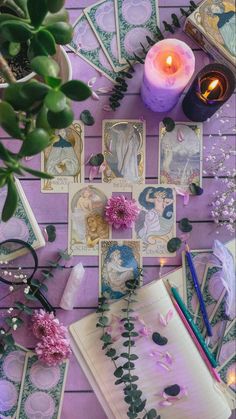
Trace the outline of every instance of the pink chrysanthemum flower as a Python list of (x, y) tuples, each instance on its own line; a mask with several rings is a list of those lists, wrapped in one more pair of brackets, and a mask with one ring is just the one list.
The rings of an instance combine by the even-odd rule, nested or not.
[(108, 200), (105, 210), (106, 221), (117, 229), (124, 229), (132, 227), (140, 211), (137, 205), (135, 200), (130, 200), (126, 199), (122, 194), (121, 196), (113, 197)]
[(37, 311), (36, 310), (32, 317), (32, 330), (35, 337), (39, 339), (49, 336), (54, 337), (52, 336), (59, 335), (65, 338), (66, 332), (66, 328), (60, 324), (58, 319), (56, 318), (55, 317), (53, 313), (48, 313), (42, 309), (41, 309)]
[(55, 337), (48, 336), (43, 338), (36, 346), (35, 351), (41, 361), (50, 366), (54, 366), (60, 364), (68, 358), (71, 352), (69, 341), (65, 338), (56, 335)]

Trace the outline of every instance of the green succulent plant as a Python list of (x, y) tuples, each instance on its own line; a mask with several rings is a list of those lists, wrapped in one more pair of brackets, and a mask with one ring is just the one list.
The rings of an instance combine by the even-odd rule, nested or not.
[[(3, 163), (0, 168), (0, 187), (7, 187), (8, 191), (2, 214), (2, 220), (6, 222), (12, 217), (17, 205), (17, 194), (14, 177), (18, 175), (23, 176), (25, 172), (40, 178), (52, 178), (47, 174), (24, 166), (23, 161), (25, 157), (38, 154), (51, 144), (55, 135), (55, 129), (67, 128), (73, 121), (74, 116), (70, 101), (85, 101), (91, 94), (91, 90), (87, 85), (78, 80), (72, 80), (64, 83), (59, 76), (60, 67), (53, 57), (56, 53), (58, 45), (66, 45), (72, 40), (73, 30), (68, 21), (68, 14), (64, 6), (65, 0), (0, 0), (0, 74), (8, 84), (0, 101), (0, 125), (12, 138), (20, 140), (21, 144), (18, 153), (14, 153), (8, 149), (0, 141), (0, 158)], [(16, 56), (24, 46), (26, 48), (31, 70), (36, 73), (37, 77), (26, 82), (17, 82), (8, 64), (9, 57)]]

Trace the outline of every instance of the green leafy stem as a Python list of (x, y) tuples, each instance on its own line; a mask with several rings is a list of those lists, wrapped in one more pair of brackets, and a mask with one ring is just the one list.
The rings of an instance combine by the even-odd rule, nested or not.
[[(174, 13), (171, 14), (172, 19), (172, 23), (169, 23), (163, 20), (163, 24), (164, 28), (162, 32), (157, 25), (156, 30), (155, 39), (153, 39), (148, 36), (146, 38), (149, 48), (145, 48), (143, 44), (141, 43), (143, 54), (142, 56), (138, 56), (138, 55), (134, 53), (134, 61), (139, 63), (144, 64), (144, 60), (147, 54), (150, 47), (151, 47), (156, 43), (164, 39), (164, 34), (168, 32), (174, 34), (176, 30), (181, 27), (181, 20), (187, 17), (198, 7), (193, 0), (191, 0), (189, 5), (187, 9), (180, 8), (181, 16), (179, 17)], [(109, 99), (111, 109), (114, 111), (120, 106), (120, 102), (123, 98), (126, 91), (127, 91), (128, 87), (127, 79), (132, 79), (135, 68), (133, 64), (128, 60), (127, 61), (129, 66), (127, 70), (120, 72), (120, 76), (116, 78), (116, 84), (113, 89), (111, 95)]]
[[(106, 314), (111, 309), (105, 296), (99, 297), (99, 305), (97, 311), (99, 315), (97, 327), (102, 328), (102, 335), (100, 339), (103, 343), (102, 349), (106, 351), (106, 356), (111, 359), (114, 366), (114, 375), (116, 378), (115, 385), (123, 384), (124, 400), (129, 407), (127, 413), (128, 418), (133, 419), (138, 418), (139, 414), (144, 413), (143, 419), (160, 419), (155, 409), (146, 410), (146, 404), (147, 400), (143, 399), (143, 395), (137, 384), (139, 377), (132, 372), (135, 370), (135, 362), (140, 357), (131, 351), (135, 346), (135, 338), (139, 336), (139, 334), (135, 329), (135, 317), (132, 316), (132, 303), (138, 302), (133, 298), (137, 295), (136, 291), (140, 283), (137, 278), (126, 281), (126, 286), (127, 294), (124, 300), (126, 303), (126, 308), (121, 309), (123, 317), (122, 320), (125, 331), (120, 335), (124, 338), (123, 345), (125, 347), (126, 351), (118, 355), (117, 351), (112, 345), (113, 343), (111, 334), (109, 333), (107, 329), (109, 325), (109, 319)], [(118, 366), (117, 360), (121, 361), (122, 365)], [(139, 276), (141, 276), (143, 272), (139, 271)]]

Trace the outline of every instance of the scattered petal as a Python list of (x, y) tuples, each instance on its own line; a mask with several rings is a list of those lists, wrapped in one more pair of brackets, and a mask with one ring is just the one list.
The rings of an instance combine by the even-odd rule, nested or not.
[(161, 314), (159, 314), (159, 322), (161, 325), (165, 327), (166, 325), (167, 327), (167, 322), (165, 317)]
[(98, 167), (94, 166), (93, 165), (90, 169), (89, 176), (89, 181), (92, 182), (94, 178), (98, 175)]
[(174, 315), (174, 313), (172, 309), (170, 309), (167, 314), (166, 317), (166, 323), (168, 324), (172, 319)]
[(93, 99), (98, 101), (99, 100), (100, 100), (99, 96), (95, 93), (97, 92), (92, 91), (92, 95), (91, 96)]
[(89, 87), (92, 87), (95, 83), (97, 79), (96, 77), (92, 77), (87, 83)]
[(96, 88), (96, 92), (103, 93), (108, 93), (112, 92), (112, 88), (103, 87), (101, 87), (97, 89)]
[(162, 361), (158, 361), (156, 362), (157, 366), (158, 366), (162, 368), (167, 371), (170, 371), (171, 370), (170, 367), (163, 362)]
[(103, 108), (104, 111), (111, 112), (113, 111), (111, 107), (108, 105), (104, 105)]
[(182, 130), (178, 129), (177, 134), (177, 139), (179, 142), (183, 142), (184, 140), (184, 134)]
[(163, 401), (159, 402), (159, 406), (162, 407), (168, 407), (172, 405), (174, 403), (172, 403), (167, 400), (161, 400)]

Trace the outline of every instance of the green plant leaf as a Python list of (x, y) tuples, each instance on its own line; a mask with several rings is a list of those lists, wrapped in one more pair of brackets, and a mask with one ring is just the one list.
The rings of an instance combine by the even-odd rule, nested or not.
[(46, 26), (46, 29), (54, 36), (56, 43), (62, 45), (69, 44), (71, 41), (73, 37), (73, 29), (71, 25), (69, 23), (65, 22), (57, 22)]
[(37, 301), (37, 297), (31, 292), (27, 293), (29, 294), (25, 294), (26, 299), (30, 300), (31, 301)]
[(61, 85), (62, 81), (60, 78), (50, 77), (45, 77), (45, 81), (47, 84), (49, 86), (53, 88), (57, 88)]
[(4, 101), (3, 101), (1, 102), (0, 103), (0, 124), (5, 131), (12, 137), (19, 138), (22, 136), (21, 131), (19, 125), (18, 117), (13, 108), (10, 104)]
[(48, 122), (52, 128), (58, 129), (65, 128), (72, 124), (72, 123), (74, 119), (74, 114), (71, 108), (67, 105), (61, 112), (54, 113), (56, 112), (48, 111), (48, 112), (47, 116)]
[(83, 101), (90, 97), (92, 93), (91, 89), (86, 84), (81, 81), (77, 80), (71, 80), (61, 86), (61, 91), (68, 97), (72, 100), (75, 101)]
[(64, 8), (62, 8), (59, 12), (55, 13), (48, 13), (45, 18), (43, 23), (47, 26), (47, 25), (52, 24), (58, 22), (69, 22), (69, 16), (68, 11)]
[(19, 21), (15, 20), (17, 21), (7, 21), (0, 23), (0, 36), (10, 42), (25, 42), (29, 40), (32, 36), (33, 32), (30, 26), (27, 24), (23, 22)]
[(37, 28), (43, 21), (48, 11), (47, 2), (46, 0), (28, 0), (27, 3), (27, 5), (29, 16), (31, 20), (32, 25)]
[(14, 344), (14, 340), (12, 334), (8, 334), (3, 337), (3, 342), (8, 346), (13, 346)]
[(67, 106), (66, 97), (61, 91), (59, 91), (51, 90), (47, 95), (44, 102), (46, 107), (50, 110), (48, 111), (56, 112), (54, 113), (61, 112)]
[(170, 239), (167, 244), (167, 248), (170, 253), (174, 253), (176, 251), (180, 248), (182, 243), (181, 239), (180, 239), (177, 237)]
[(31, 59), (35, 56), (41, 55), (47, 56), (56, 54), (56, 44), (53, 36), (50, 32), (45, 29), (41, 29), (40, 31), (35, 34), (31, 41), (30, 50), (30, 55)]
[(52, 129), (48, 122), (47, 118), (48, 110), (45, 106), (43, 106), (38, 113), (36, 119), (36, 127), (38, 128), (42, 128), (49, 132), (52, 130)]
[(44, 56), (37, 56), (31, 60), (31, 64), (32, 70), (36, 72), (38, 74), (44, 77), (48, 76), (52, 77), (56, 77), (59, 73), (60, 68), (57, 62), (51, 58)]
[(114, 376), (118, 378), (121, 378), (123, 374), (123, 370), (122, 367), (118, 367), (114, 372)]
[(23, 170), (31, 174), (36, 177), (43, 179), (53, 179), (53, 176), (48, 174), (48, 173), (43, 172), (36, 170), (23, 166), (22, 165)]
[(19, 153), (22, 157), (27, 156), (31, 156), (39, 153), (45, 149), (49, 144), (50, 137), (49, 136), (48, 132), (41, 128), (36, 128), (28, 134), (25, 139), (23, 143)]
[(51, 13), (55, 13), (62, 9), (65, 3), (65, 0), (47, 0), (47, 3), (48, 9)]
[(12, 20), (13, 21), (22, 21), (20, 17), (14, 15), (9, 13), (0, 13), (0, 26), (1, 24), (1, 23)]
[(194, 183), (191, 183), (189, 186), (189, 188), (192, 194), (194, 195), (198, 195), (198, 196), (202, 195), (204, 191), (203, 188), (202, 188), (198, 185)]
[(21, 90), (22, 94), (30, 100), (37, 101), (43, 100), (47, 94), (50, 90), (50, 89), (47, 85), (36, 80), (30, 80), (30, 81), (22, 85), (22, 89)]
[(155, 409), (151, 409), (151, 410), (147, 412), (147, 419), (153, 419), (157, 418), (157, 413)]
[(173, 119), (169, 117), (165, 117), (162, 122), (163, 122), (163, 123), (165, 127), (167, 132), (169, 132), (173, 131), (175, 127), (175, 123)]
[(3, 222), (7, 222), (13, 215), (16, 209), (18, 201), (18, 195), (17, 190), (15, 184), (15, 182), (13, 178), (8, 178), (7, 183), (8, 188), (7, 193), (7, 195), (2, 212), (2, 220)]
[(90, 126), (94, 125), (95, 121), (89, 110), (85, 110), (81, 112), (80, 116), (80, 120), (86, 125)]
[(193, 227), (192, 226), (189, 220), (187, 219), (189, 218), (184, 218), (179, 221), (179, 229), (183, 232), (188, 233), (186, 232), (191, 232)]
[(8, 86), (4, 91), (3, 96), (5, 101), (9, 103), (15, 110), (28, 110), (32, 104), (33, 103), (33, 99), (31, 97), (23, 95), (22, 91), (23, 83), (13, 83), (8, 85)]
[(104, 155), (101, 153), (99, 153), (95, 155), (90, 158), (89, 163), (90, 165), (98, 167), (104, 162)]
[(15, 56), (20, 52), (21, 48), (21, 44), (17, 42), (10, 42), (9, 45), (9, 55), (14, 57)]
[(11, 159), (10, 155), (8, 151), (4, 146), (1, 141), (0, 144), (0, 159), (4, 161), (9, 162), (11, 161)]
[(25, 13), (25, 17), (27, 17), (28, 13), (27, 6), (27, 0), (14, 0), (15, 4)]

